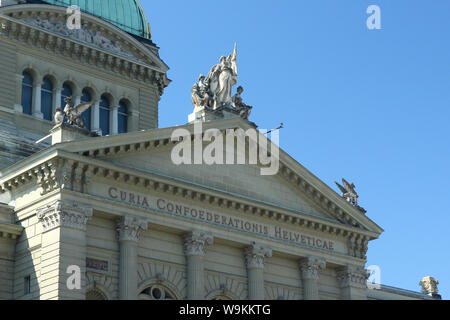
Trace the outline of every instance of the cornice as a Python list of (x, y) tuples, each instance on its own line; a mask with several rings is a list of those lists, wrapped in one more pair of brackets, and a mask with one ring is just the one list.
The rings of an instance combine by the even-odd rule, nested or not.
[[(314, 176), (297, 162), (292, 163), (291, 158), (284, 152), (280, 149), (280, 169), (278, 174), (282, 177), (308, 198), (331, 217), (342, 223), (361, 229), (370, 230), (366, 225), (369, 224), (380, 233), (384, 231), (359, 211), (345, 201), (345, 200), (324, 184), (318, 185), (318, 178)], [(77, 153), (94, 158), (127, 154), (146, 151), (163, 146), (172, 145), (176, 143), (172, 142), (169, 135), (171, 131), (167, 131), (167, 135), (155, 136), (147, 140), (138, 142), (130, 137), (129, 141), (134, 141), (133, 143), (125, 142), (109, 145), (101, 144), (92, 142), (94, 147), (85, 146), (83, 150)], [(229, 128), (225, 128), (220, 130), (224, 133)], [(194, 139), (194, 133), (191, 133), (191, 139)], [(299, 167), (301, 172), (299, 174)]]
[(16, 240), (21, 234), (24, 228), (21, 226), (5, 223), (0, 223), (0, 241), (5, 239), (12, 240)]
[[(0, 193), (11, 191), (28, 183), (37, 183), (41, 186), (43, 195), (55, 191), (65, 189), (81, 193), (85, 193), (90, 182), (97, 177), (111, 181), (112, 186), (118, 183), (128, 184), (131, 186), (182, 197), (191, 201), (195, 201), (220, 208), (232, 209), (247, 215), (256, 216), (272, 220), (276, 223), (283, 223), (344, 238), (348, 241), (349, 255), (364, 260), (368, 242), (378, 237), (376, 233), (349, 225), (346, 225), (282, 208), (276, 205), (263, 203), (257, 200), (245, 198), (191, 183), (178, 180), (174, 178), (128, 168), (97, 159), (60, 150), (56, 151), (53, 158), (37, 163), (34, 167), (5, 180), (0, 179)], [(164, 143), (152, 147), (164, 146)]]
[[(166, 74), (168, 67), (148, 49), (138, 42), (122, 32), (113, 32), (110, 26), (101, 26), (102, 21), (94, 17), (86, 18), (88, 27), (95, 31), (103, 33), (121, 43), (121, 47), (132, 48), (140, 48), (133, 53), (136, 57), (128, 56), (98, 47), (88, 43), (51, 31), (30, 23), (31, 19), (51, 19), (57, 21), (64, 17), (65, 12), (44, 7), (44, 11), (41, 6), (39, 11), (31, 11), (29, 7), (24, 7), (24, 12), (17, 9), (0, 13), (0, 36), (12, 41), (18, 42), (32, 49), (64, 57), (85, 65), (115, 74), (119, 74), (127, 79), (158, 87), (160, 96), (169, 83)], [(158, 67), (148, 56), (157, 61), (162, 65)], [(123, 37), (131, 38), (124, 41)]]

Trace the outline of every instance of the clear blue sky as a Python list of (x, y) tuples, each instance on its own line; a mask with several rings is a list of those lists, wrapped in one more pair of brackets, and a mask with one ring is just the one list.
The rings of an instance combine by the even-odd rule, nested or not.
[[(230, 54), (236, 41), (238, 49), (239, 84), (245, 87), (244, 100), (254, 107), (251, 119), (262, 128), (276, 128), (282, 121), (286, 127), (280, 132), (280, 144), (283, 149), (322, 180), (336, 190), (334, 182), (343, 177), (355, 182), (362, 206), (368, 210), (367, 215), (385, 230), (379, 239), (369, 243), (368, 265), (375, 264), (381, 267), (383, 284), (419, 291), (418, 281), (429, 274), (440, 281), (439, 289), (444, 299), (450, 299), (450, 73), (450, 0), (303, 0), (239, 1), (231, 0), (163, 1), (141, 0), (151, 24), (154, 43), (161, 47), (160, 55), (170, 67), (169, 76), (173, 81), (160, 102), (160, 127), (184, 124), (193, 108), (190, 101), (190, 89), (200, 73), (207, 73), (220, 56)], [(366, 8), (372, 4), (380, 6), (382, 30), (369, 31), (366, 26)]]

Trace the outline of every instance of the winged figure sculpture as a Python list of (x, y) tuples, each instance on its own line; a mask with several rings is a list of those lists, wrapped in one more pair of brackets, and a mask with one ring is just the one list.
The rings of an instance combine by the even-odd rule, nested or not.
[(359, 197), (355, 190), (355, 186), (353, 182), (351, 183), (348, 182), (344, 179), (342, 179), (343, 186), (337, 182), (335, 182), (337, 186), (338, 186), (342, 193), (342, 197), (344, 197), (347, 201), (348, 202), (355, 206), (358, 206), (358, 197)]
[(80, 116), (93, 105), (92, 101), (90, 102), (82, 103), (76, 106), (74, 106), (72, 97), (68, 97), (63, 100), (67, 103), (63, 111), (61, 108), (57, 108), (55, 113), (54, 118), (56, 125), (63, 123), (66, 119), (69, 125), (77, 126), (84, 129), (86, 124), (84, 119)]

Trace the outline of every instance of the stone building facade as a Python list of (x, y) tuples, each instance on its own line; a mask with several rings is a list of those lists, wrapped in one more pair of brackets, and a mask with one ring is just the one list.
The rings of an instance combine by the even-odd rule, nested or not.
[[(64, 26), (67, 16), (66, 7), (79, 1), (62, 1), (65, 5), (55, 5), (54, 1), (9, 1), (0, 2), (0, 138), (0, 299), (434, 299), (431, 295), (382, 286), (376, 290), (367, 289), (366, 256), (369, 242), (377, 238), (384, 230), (281, 150), (279, 157), (280, 169), (276, 176), (261, 176), (258, 165), (176, 165), (171, 160), (171, 153), (177, 142), (170, 138), (175, 129), (186, 129), (192, 141), (198, 138), (194, 124), (170, 128), (158, 128), (158, 103), (169, 81), (167, 77), (168, 67), (159, 56), (157, 46), (151, 41), (145, 17), (137, 1), (125, 1), (142, 27), (125, 24), (119, 15), (108, 22), (88, 7), (83, 8), (82, 29), (69, 32)], [(87, 99), (95, 103), (85, 116), (94, 137), (64, 125), (53, 130), (51, 141), (35, 142), (48, 134), (55, 125), (51, 116), (70, 93), (78, 104)], [(253, 129), (253, 123), (238, 117), (228, 119), (204, 122), (202, 134), (212, 127), (224, 133), (227, 129)], [(79, 267), (81, 288), (72, 288), (67, 284), (73, 270)], [(99, 1), (102, 6), (108, 7), (108, 1)]]

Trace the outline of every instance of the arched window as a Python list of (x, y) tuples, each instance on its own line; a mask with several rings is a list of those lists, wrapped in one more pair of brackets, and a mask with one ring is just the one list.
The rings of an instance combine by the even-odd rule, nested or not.
[(68, 83), (64, 83), (63, 86), (61, 94), (61, 109), (63, 109), (63, 111), (66, 104), (66, 103), (64, 100), (64, 99), (72, 96), (73, 95), (73, 91), (71, 87)]
[[(85, 125), (86, 129), (91, 130), (91, 109), (89, 109), (84, 112), (83, 112), (81, 116), (85, 121)], [(92, 100), (92, 96), (87, 89), (83, 89), (81, 99), (81, 103), (91, 102)]]
[(128, 110), (127, 103), (123, 100), (122, 99), (119, 103), (118, 114), (118, 134), (125, 133), (128, 131)]
[(102, 132), (102, 135), (109, 135), (110, 133), (110, 100), (104, 95), (102, 95), (100, 101), (99, 108), (100, 106), (100, 128)]
[(30, 115), (32, 114), (32, 106), (33, 84), (33, 77), (29, 72), (25, 71), (23, 72), (22, 93), (21, 102), (23, 109), (23, 113)]
[(50, 78), (49, 77), (45, 77), (42, 84), (41, 91), (41, 111), (45, 120), (51, 121), (52, 119), (53, 107), (52, 109), (53, 101), (53, 84)]

